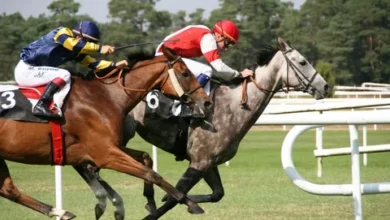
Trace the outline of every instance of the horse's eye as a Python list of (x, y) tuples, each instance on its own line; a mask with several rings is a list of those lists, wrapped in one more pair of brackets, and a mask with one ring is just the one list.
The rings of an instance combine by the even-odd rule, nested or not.
[(187, 70), (183, 72), (183, 76), (186, 77), (188, 77), (190, 73), (189, 72), (188, 70)]
[(307, 64), (306, 60), (301, 61), (300, 62), (299, 61), (300, 65), (305, 66)]

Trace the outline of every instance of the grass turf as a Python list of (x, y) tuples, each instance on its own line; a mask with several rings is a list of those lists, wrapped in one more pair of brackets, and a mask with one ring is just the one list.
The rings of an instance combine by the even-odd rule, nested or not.
[[(219, 203), (211, 204), (199, 204), (205, 209), (206, 213), (202, 215), (192, 215), (186, 212), (186, 207), (182, 205), (176, 207), (161, 219), (210, 219), (214, 220), (239, 219), (270, 219), (274, 220), (283, 219), (314, 219), (318, 220), (353, 219), (353, 201), (351, 196), (320, 196), (308, 194), (293, 185), (282, 169), (280, 158), (280, 148), (287, 131), (250, 131), (241, 143), (238, 153), (228, 166), (220, 165), (220, 171), (225, 190), (225, 196)], [(330, 157), (323, 160), (323, 177), (316, 178), (316, 160), (313, 154), (315, 143), (315, 131), (309, 131), (300, 136), (296, 144), (293, 158), (298, 171), (307, 180), (315, 183), (334, 184), (351, 183), (350, 156)], [(43, 202), (54, 205), (55, 201), (54, 184), (54, 168), (49, 166), (33, 166), (7, 162), (13, 179), (21, 191)], [(64, 181), (63, 208), (77, 215), (77, 219), (87, 220), (94, 219), (94, 207), (96, 200), (90, 189), (72, 168), (66, 165), (63, 170)], [(142, 219), (147, 213), (144, 207), (146, 201), (142, 194), (142, 180), (112, 171), (103, 170), (100, 175), (112, 185), (123, 197), (126, 210), (126, 219)], [(361, 166), (362, 183), (375, 182), (385, 182), (390, 180), (389, 168), (390, 164), (389, 153), (369, 154), (367, 167)], [(390, 219), (390, 195), (363, 195), (363, 213), (365, 219), (380, 220)], [(0, 220), (40, 220), (49, 218), (0, 197)], [(175, 162), (173, 156), (158, 150), (158, 170), (161, 175), (174, 185), (186, 168), (188, 162)], [(348, 131), (338, 131), (324, 130), (324, 148), (339, 147), (346, 147), (349, 143)], [(368, 145), (390, 143), (389, 131), (368, 131)], [(144, 150), (151, 153), (151, 146), (137, 137), (128, 144), (133, 148)], [(202, 180), (191, 192), (204, 194), (212, 192)], [(108, 202), (106, 212), (101, 219), (113, 219), (113, 206)], [(155, 186), (158, 205), (162, 204), (160, 200), (165, 193)]]

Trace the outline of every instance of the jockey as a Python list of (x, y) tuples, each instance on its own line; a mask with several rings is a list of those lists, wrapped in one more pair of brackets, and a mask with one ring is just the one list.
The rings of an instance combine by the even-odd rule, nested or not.
[(38, 116), (53, 118), (62, 118), (60, 108), (57, 108), (58, 114), (52, 113), (49, 109), (49, 104), (56, 92), (59, 97), (57, 104), (61, 106), (66, 95), (70, 89), (71, 75), (67, 70), (57, 67), (69, 61), (73, 60), (96, 71), (109, 72), (117, 66), (123, 66), (127, 65), (127, 61), (121, 61), (117, 63), (110, 61), (98, 60), (88, 55), (100, 52), (102, 54), (111, 54), (115, 51), (115, 47), (98, 43), (100, 36), (100, 32), (96, 24), (90, 21), (82, 21), (72, 30), (65, 27), (58, 27), (22, 49), (20, 56), (20, 60), (15, 69), (15, 80), (19, 86), (32, 87), (47, 85), (40, 99), (34, 107), (32, 113)]
[[(214, 76), (222, 79), (228, 81), (238, 77), (247, 77), (253, 75), (253, 71), (249, 69), (245, 69), (240, 72), (231, 68), (222, 61), (220, 57), (220, 52), (228, 50), (230, 46), (233, 46), (238, 43), (240, 33), (238, 27), (231, 21), (227, 20), (217, 21), (212, 30), (207, 27), (202, 25), (190, 25), (179, 30), (167, 36), (161, 44), (156, 48), (156, 55), (162, 55), (162, 44), (172, 49), (182, 57), (184, 62), (197, 78), (200, 83), (208, 95), (210, 91), (210, 78)], [(210, 66), (187, 58), (192, 58), (199, 57), (203, 56), (216, 71), (215, 73)], [(181, 113), (182, 118), (191, 116), (191, 112), (184, 113), (185, 109), (183, 109)], [(187, 107), (184, 104), (183, 107)]]

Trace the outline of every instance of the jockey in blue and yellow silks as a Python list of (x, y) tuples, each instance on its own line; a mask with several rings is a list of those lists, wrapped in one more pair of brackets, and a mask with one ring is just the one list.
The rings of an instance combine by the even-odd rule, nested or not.
[(47, 84), (45, 90), (40, 99), (33, 109), (33, 113), (38, 116), (53, 118), (61, 118), (61, 114), (54, 114), (49, 109), (49, 104), (56, 92), (62, 93), (62, 98), (58, 101), (60, 107), (66, 95), (70, 90), (71, 74), (66, 70), (57, 67), (69, 61), (76, 61), (83, 65), (89, 67), (91, 70), (109, 72), (117, 66), (123, 66), (127, 65), (127, 61), (121, 61), (117, 63), (110, 61), (98, 60), (88, 55), (96, 53), (109, 54), (115, 52), (115, 47), (107, 45), (103, 45), (98, 42), (100, 37), (100, 32), (97, 26), (93, 22), (87, 21), (82, 21), (72, 30), (65, 27), (59, 27), (51, 31), (47, 34), (22, 49), (19, 62), (15, 69), (15, 80), (20, 86), (31, 87), (41, 86)]

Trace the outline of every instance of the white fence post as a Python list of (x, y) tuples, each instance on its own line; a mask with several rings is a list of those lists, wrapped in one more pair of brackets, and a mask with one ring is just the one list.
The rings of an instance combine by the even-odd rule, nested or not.
[(351, 156), (351, 164), (352, 180), (353, 194), (354, 206), (354, 210), (355, 220), (361, 220), (363, 219), (362, 210), (362, 202), (361, 191), (360, 186), (361, 188), (360, 173), (360, 163), (359, 146), (358, 131), (356, 125), (349, 125), (350, 136)]
[[(323, 127), (317, 127), (316, 130), (316, 148), (322, 150), (323, 148)], [(317, 157), (317, 177), (322, 177), (322, 157)]]
[[(367, 126), (365, 125), (362, 126), (363, 138), (363, 147), (367, 147)], [(364, 166), (367, 166), (368, 161), (367, 154), (368, 153), (364, 153), (363, 156), (363, 162)]]
[(153, 170), (156, 172), (158, 172), (158, 167), (157, 154), (157, 150), (156, 146), (153, 145), (152, 148), (152, 154), (153, 166)]
[(62, 167), (58, 165), (56, 165), (55, 168), (55, 182), (56, 200), (56, 208), (55, 212), (59, 215), (56, 217), (56, 220), (60, 220), (62, 215), (64, 214), (62, 202)]

